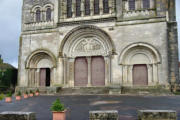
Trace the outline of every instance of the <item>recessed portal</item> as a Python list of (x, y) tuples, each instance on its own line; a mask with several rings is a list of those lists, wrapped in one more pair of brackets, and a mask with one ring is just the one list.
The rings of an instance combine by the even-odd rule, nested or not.
[(40, 71), (40, 77), (39, 86), (43, 87), (47, 87), (50, 86), (50, 69), (48, 68), (41, 68)]
[(142, 65), (144, 64), (140, 65), (134, 65), (133, 70), (133, 85), (141, 85), (139, 86), (143, 85), (142, 86), (148, 85), (148, 74), (147, 65)]
[(105, 86), (105, 62), (103, 57), (101, 56), (95, 56), (97, 57), (92, 57), (91, 66), (91, 75), (92, 79), (91, 77), (92, 81), (91, 79), (92, 86)]
[(88, 82), (88, 66), (87, 62), (86, 57), (78, 57), (80, 58), (76, 58), (75, 63), (75, 78), (74, 85), (77, 86), (87, 86)]

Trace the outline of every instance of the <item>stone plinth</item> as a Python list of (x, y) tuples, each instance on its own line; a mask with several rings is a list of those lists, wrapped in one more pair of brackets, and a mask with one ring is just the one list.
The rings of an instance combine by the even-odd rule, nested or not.
[(1, 113), (0, 114), (0, 120), (36, 120), (36, 118), (35, 113), (31, 112), (3, 112)]
[(114, 110), (110, 110), (112, 111), (90, 111), (89, 114), (89, 120), (118, 120), (118, 111)]
[(176, 111), (168, 110), (139, 110), (138, 113), (138, 120), (177, 120), (177, 116)]

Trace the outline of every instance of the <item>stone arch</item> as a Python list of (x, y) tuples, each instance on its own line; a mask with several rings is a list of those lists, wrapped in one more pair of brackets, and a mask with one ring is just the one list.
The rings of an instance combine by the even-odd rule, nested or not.
[(25, 67), (28, 68), (35, 68), (40, 67), (38, 63), (41, 63), (43, 59), (44, 59), (48, 60), (46, 61), (50, 63), (51, 61), (52, 65), (48, 64), (50, 65), (45, 67), (48, 67), (53, 68), (57, 66), (56, 59), (56, 58), (53, 54), (52, 52), (51, 54), (51, 52), (47, 50), (39, 49), (40, 50), (36, 50), (29, 55), (26, 61), (26, 63)]
[[(159, 81), (158, 80), (158, 64), (162, 63), (161, 62), (161, 58), (160, 54), (156, 48), (146, 43), (134, 43), (124, 48), (119, 57), (118, 63), (122, 68), (123, 80), (123, 84), (132, 86), (133, 85), (136, 83), (145, 84), (146, 82), (146, 85), (151, 86), (157, 85)], [(138, 79), (143, 81), (139, 81), (137, 82)], [(142, 68), (144, 70), (142, 71)], [(140, 78), (137, 77), (141, 76), (140, 77)]]
[(36, 50), (29, 55), (26, 61), (25, 68), (27, 69), (28, 75), (28, 86), (31, 87), (47, 87), (51, 85), (52, 85), (54, 77), (55, 77), (54, 75), (55, 69), (57, 65), (55, 56), (50, 51), (43, 49), (40, 49)]
[[(87, 41), (92, 41), (91, 44), (93, 44), (92, 42), (94, 41), (94, 44), (97, 44), (101, 45), (105, 52), (106, 53), (99, 53), (102, 54), (109, 55), (114, 53), (115, 49), (114, 45), (110, 37), (106, 32), (95, 26), (89, 25), (82, 25), (84, 26), (80, 26), (76, 28), (75, 28), (68, 33), (63, 40), (61, 45), (60, 48), (60, 53), (62, 53), (64, 57), (65, 56), (74, 56), (72, 55), (77, 46), (80, 42)], [(91, 48), (87, 48), (86, 51), (87, 49), (86, 54), (89, 49), (89, 52)], [(98, 45), (96, 46), (97, 48), (95, 49), (98, 49)], [(94, 46), (90, 46), (94, 48), (96, 47)]]
[[(93, 73), (92, 70), (96, 71), (97, 70), (101, 75), (101, 84), (102, 82), (103, 86), (105, 81), (105, 86), (109, 84), (110, 84), (111, 80), (110, 81), (111, 71), (111, 55), (115, 53), (115, 48), (110, 36), (104, 31), (99, 28), (95, 26), (89, 25), (84, 25), (73, 29), (66, 35), (61, 44), (60, 49), (60, 56), (63, 57), (64, 65), (64, 70), (63, 68), (64, 76), (64, 83), (69, 86), (73, 87), (76, 85), (75, 81), (81, 81), (82, 76), (80, 77), (74, 77), (80, 75), (85, 75), (75, 71), (81, 71), (84, 67), (88, 76), (84, 77), (88, 79), (86, 79), (87, 86), (91, 86), (93, 82), (99, 82), (97, 77), (91, 77), (93, 76), (97, 76), (94, 74), (90, 74)], [(78, 64), (77, 60), (82, 61), (86, 61), (82, 64), (84, 65)], [(97, 65), (101, 65), (99, 68), (93, 67)], [(97, 63), (98, 59), (100, 63), (100, 64)], [(97, 69), (101, 68), (98, 71)], [(78, 67), (75, 65), (79, 65)], [(77, 78), (78, 80), (75, 79)]]
[(145, 60), (143, 64), (152, 64), (161, 63), (161, 57), (157, 49), (155, 48), (151, 45), (144, 43), (134, 43), (136, 44), (132, 44), (126, 47), (122, 52), (119, 57), (119, 64), (135, 64), (137, 63), (132, 63), (131, 60), (131, 58), (134, 58), (132, 57), (138, 54), (140, 55), (140, 53), (142, 58), (144, 57), (145, 59), (145, 57), (149, 60), (148, 63), (146, 59), (146, 62)]

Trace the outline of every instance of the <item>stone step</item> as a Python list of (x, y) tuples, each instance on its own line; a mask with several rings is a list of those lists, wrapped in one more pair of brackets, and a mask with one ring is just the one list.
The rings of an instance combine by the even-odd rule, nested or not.
[(152, 95), (150, 94), (155, 95), (171, 95), (172, 94), (169, 89), (166, 89), (162, 87), (150, 87), (152, 86), (146, 87), (141, 87), (143, 86), (139, 87), (138, 86), (134, 87), (122, 87), (122, 92), (121, 90), (122, 94), (129, 94), (144, 95)]
[(56, 94), (61, 95), (90, 95), (105, 94), (109, 94), (109, 88), (107, 87), (76, 87), (74, 88), (63, 88)]

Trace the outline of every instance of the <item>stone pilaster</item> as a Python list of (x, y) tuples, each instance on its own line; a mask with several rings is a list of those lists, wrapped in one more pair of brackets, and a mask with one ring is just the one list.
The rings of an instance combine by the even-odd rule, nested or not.
[(169, 56), (168, 54), (169, 64), (169, 82), (170, 82), (172, 87), (173, 91), (175, 86), (178, 82), (179, 84), (179, 64), (178, 60), (179, 62), (178, 57), (178, 44), (177, 29), (177, 23), (175, 22), (169, 22), (168, 25), (168, 40), (169, 38), (168, 43), (168, 52)]

